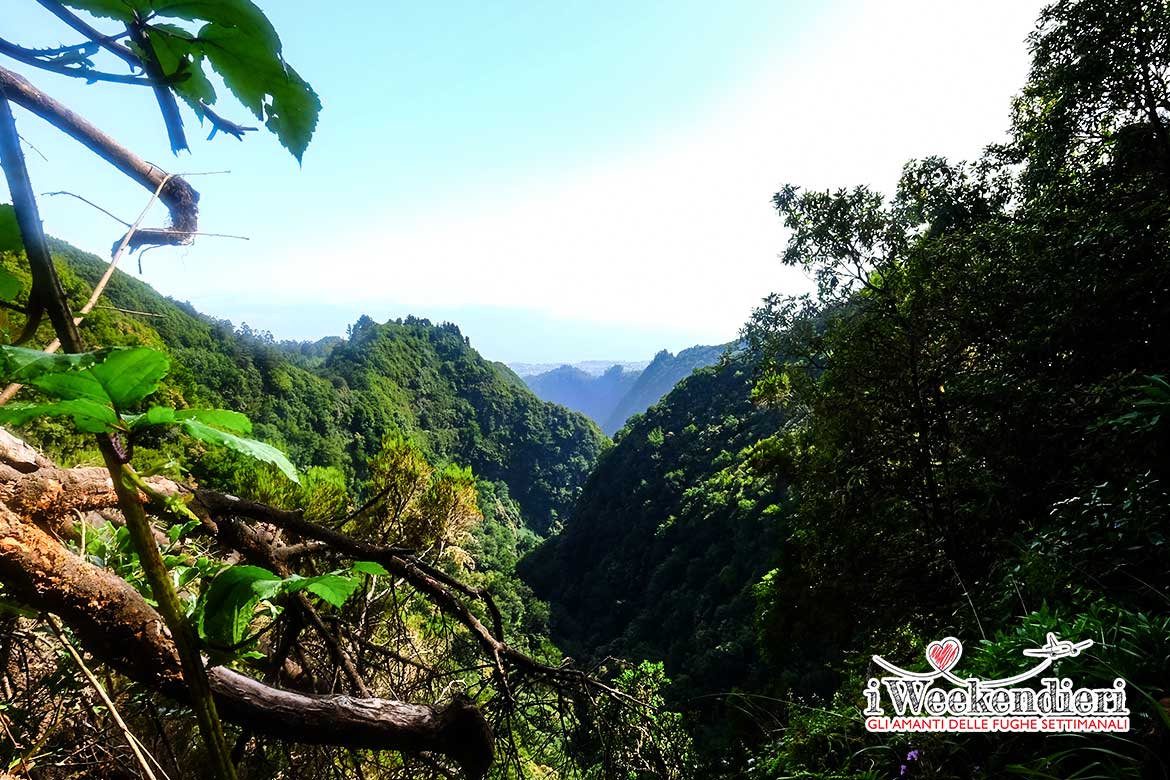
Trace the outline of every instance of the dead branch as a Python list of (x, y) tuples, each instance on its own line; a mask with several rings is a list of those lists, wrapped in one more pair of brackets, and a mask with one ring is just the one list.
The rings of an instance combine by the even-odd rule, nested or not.
[(184, 245), (192, 243), (192, 234), (197, 231), (199, 195), (185, 180), (177, 176), (168, 177), (167, 173), (126, 148), (82, 117), (40, 90), (23, 77), (0, 66), (0, 89), (7, 98), (40, 117), (78, 141), (126, 175), (150, 191), (160, 190), (159, 198), (168, 208), (172, 224), (169, 230), (139, 229), (130, 243), (131, 250), (144, 245)]

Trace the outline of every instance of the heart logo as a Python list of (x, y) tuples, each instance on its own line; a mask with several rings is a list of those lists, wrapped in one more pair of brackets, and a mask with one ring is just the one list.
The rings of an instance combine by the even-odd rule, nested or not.
[(958, 639), (947, 637), (941, 640), (935, 641), (929, 644), (926, 653), (929, 662), (938, 672), (945, 672), (951, 669), (958, 661), (962, 653), (962, 646)]

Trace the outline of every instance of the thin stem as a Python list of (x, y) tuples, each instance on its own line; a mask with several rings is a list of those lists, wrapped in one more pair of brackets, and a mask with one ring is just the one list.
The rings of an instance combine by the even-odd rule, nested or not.
[(27, 65), (61, 75), (84, 79), (90, 82), (100, 81), (143, 86), (153, 86), (153, 82), (145, 78), (127, 74), (114, 74), (74, 65), (68, 65), (42, 58), (34, 51), (23, 48), (0, 37), (0, 53), (8, 56)]
[(235, 780), (236, 774), (218, 716), (196, 637), (185, 615), (165, 564), (156, 543), (139, 494), (141, 479), (129, 464), (123, 462), (110, 436), (99, 436), (98, 441), (105, 465), (113, 477), (113, 483), (126, 523), (160, 613), (172, 635), (179, 655), (182, 672), (199, 727), (211, 758), (215, 775), (222, 780)]

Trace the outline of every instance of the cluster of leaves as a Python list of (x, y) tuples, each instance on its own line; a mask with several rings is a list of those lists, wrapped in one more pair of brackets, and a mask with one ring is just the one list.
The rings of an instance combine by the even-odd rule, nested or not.
[(160, 382), (169, 370), (169, 360), (165, 354), (146, 347), (131, 348), (113, 347), (87, 353), (56, 354), (5, 345), (0, 347), (0, 374), (6, 382), (16, 382), (34, 387), (51, 399), (45, 402), (12, 402), (0, 408), (0, 424), (21, 425), (33, 419), (45, 417), (70, 417), (77, 430), (87, 433), (117, 433), (129, 439), (147, 430), (177, 427), (195, 440), (230, 448), (255, 459), (275, 465), (291, 480), (297, 481), (296, 471), (285, 455), (272, 446), (240, 435), (251, 433), (251, 422), (241, 413), (218, 409), (202, 410), (194, 409), (178, 410), (163, 406), (153, 406), (141, 413), (128, 412), (157, 391)]
[[(153, 82), (166, 85), (203, 120), (217, 100), (216, 90), (207, 68), (212, 68), (234, 96), (274, 133), (282, 144), (300, 161), (314, 133), (322, 104), (310, 86), (283, 58), (281, 40), (263, 12), (249, 0), (66, 0), (65, 5), (125, 24), (132, 31), (129, 48), (142, 60)], [(96, 67), (90, 57), (98, 51), (95, 44), (70, 61), (82, 78)], [(215, 121), (212, 134), (222, 127)]]

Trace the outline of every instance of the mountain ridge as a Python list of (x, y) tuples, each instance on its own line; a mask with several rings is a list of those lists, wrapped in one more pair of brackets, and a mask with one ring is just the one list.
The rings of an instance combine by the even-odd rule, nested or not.
[(717, 362), (727, 349), (728, 345), (709, 346), (697, 345), (675, 353), (662, 349), (639, 370), (630, 370), (627, 364), (615, 363), (599, 373), (584, 369), (581, 364), (564, 364), (538, 374), (521, 375), (521, 379), (543, 400), (557, 403), (587, 415), (609, 436), (614, 436), (633, 415), (644, 411), (665, 396), (677, 383), (697, 369)]

